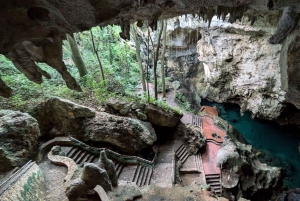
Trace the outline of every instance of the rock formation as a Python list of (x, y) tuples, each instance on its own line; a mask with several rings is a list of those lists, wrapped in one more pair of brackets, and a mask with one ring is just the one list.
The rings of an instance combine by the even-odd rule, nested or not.
[(222, 124), (225, 125), (227, 131), (227, 135), (217, 155), (217, 159), (216, 163), (221, 169), (222, 173), (222, 177), (223, 195), (228, 198), (237, 199), (241, 197), (247, 198), (251, 200), (268, 200), (272, 196), (276, 196), (278, 191), (282, 185), (282, 178), (281, 169), (276, 167), (272, 167), (261, 163), (258, 159), (255, 153), (252, 149), (252, 146), (240, 142), (237, 137), (237, 132), (231, 125), (224, 121), (222, 121)]
[[(118, 0), (114, 1), (105, 0), (100, 2), (96, 1), (81, 0), (69, 1), (65, 0), (52, 2), (48, 0), (27, 0), (23, 1), (19, 0), (13, 2), (6, 0), (1, 3), (0, 20), (0, 37), (2, 40), (0, 43), (0, 53), (5, 55), (12, 60), (15, 66), (31, 80), (41, 84), (42, 76), (49, 77), (47, 73), (34, 64), (35, 61), (44, 62), (58, 71), (64, 78), (69, 88), (79, 91), (81, 90), (75, 79), (71, 77), (62, 61), (62, 39), (68, 34), (85, 30), (97, 25), (104, 26), (110, 24), (120, 24), (122, 31), (121, 36), (125, 39), (129, 39), (130, 23), (138, 20), (140, 26), (145, 22), (155, 31), (157, 27), (157, 20), (164, 19), (184, 14), (197, 14), (203, 18), (210, 27), (213, 15), (224, 18), (228, 14), (230, 14), (229, 22), (233, 23), (242, 17), (244, 12), (248, 8), (252, 8), (258, 11), (263, 11), (269, 9), (277, 9), (286, 6), (296, 6), (300, 4), (297, 0), (279, 1), (275, 1), (271, 0), (267, 2), (263, 1), (241, 0), (214, 0), (206, 1), (184, 0), (170, 0), (142, 1), (130, 0), (122, 1)], [(294, 23), (289, 23), (288, 28), (278, 29), (281, 33), (280, 41), (289, 34), (296, 22), (296, 17)], [(7, 97), (11, 95), (5, 85), (0, 84), (1, 94)], [(258, 18), (259, 14), (258, 12), (250, 18), (253, 23)], [(292, 16), (288, 14), (288, 20)], [(283, 19), (287, 19), (284, 14)]]
[(180, 123), (176, 131), (176, 136), (178, 136), (186, 145), (188, 151), (191, 155), (195, 155), (199, 150), (204, 149), (202, 148), (206, 146), (206, 140), (205, 136), (201, 133), (201, 129), (198, 127), (194, 125), (190, 124), (185, 125), (187, 124)]
[(183, 115), (176, 112), (171, 110), (171, 108), (167, 111), (166, 112), (167, 109), (162, 108), (154, 104), (136, 103), (132, 102), (128, 102), (118, 99), (113, 98), (115, 99), (109, 99), (106, 103), (106, 112), (112, 113), (118, 115), (126, 116), (144, 121), (147, 121), (158, 126), (175, 127)]
[(113, 162), (112, 160), (108, 159), (106, 154), (105, 151), (101, 151), (100, 153), (100, 157), (97, 164), (99, 167), (106, 170), (108, 174), (109, 178), (111, 181), (113, 187), (119, 186), (118, 185), (118, 178), (114, 163)]
[(140, 150), (145, 147), (154, 143), (157, 138), (155, 132), (150, 123), (126, 117), (122, 117), (102, 112), (96, 112), (90, 108), (75, 104), (73, 102), (55, 97), (51, 97), (32, 111), (31, 114), (38, 120), (41, 131), (42, 134), (47, 137), (64, 136), (71, 136), (80, 140), (102, 142), (110, 144), (121, 150), (123, 153), (133, 153)]
[(0, 167), (0, 171), (8, 171), (13, 167), (20, 166), (24, 165), (29, 160), (37, 153), (38, 143), (38, 139), (40, 135), (40, 131), (38, 126), (38, 122), (32, 117), (26, 113), (19, 112), (7, 110), (0, 110), (0, 161), (1, 165)]
[[(241, 113), (247, 110), (251, 111), (255, 117), (256, 116), (267, 119), (274, 119), (279, 116), (285, 106), (287, 78), (280, 60), (280, 54), (283, 55), (288, 50), (281, 50), (281, 45), (270, 45), (267, 41), (275, 30), (274, 26), (281, 15), (276, 10), (265, 14), (264, 19), (258, 19), (253, 27), (246, 21), (247, 17), (244, 18), (241, 23), (230, 24), (213, 18), (209, 30), (205, 24), (190, 16), (169, 20), (171, 26), (175, 23), (174, 28), (170, 28), (168, 37), (171, 42), (168, 46), (167, 58), (168, 60), (168, 73), (167, 75), (171, 77), (171, 81), (179, 80), (181, 84), (181, 91), (193, 105), (198, 105), (202, 97), (212, 101), (224, 103), (235, 103), (241, 105)], [(248, 11), (244, 15), (251, 19), (252, 12)], [(297, 29), (290, 35), (292, 36), (297, 33)], [(197, 45), (199, 49), (195, 50)]]
[(66, 194), (69, 199), (73, 199), (77, 198), (81, 196), (89, 189), (93, 189), (98, 185), (100, 185), (105, 191), (109, 191), (112, 190), (113, 185), (115, 188), (118, 184), (118, 180), (116, 172), (114, 165), (112, 161), (108, 159), (104, 151), (100, 153), (100, 158), (97, 164), (89, 163), (85, 163), (80, 178), (73, 180), (66, 190)]

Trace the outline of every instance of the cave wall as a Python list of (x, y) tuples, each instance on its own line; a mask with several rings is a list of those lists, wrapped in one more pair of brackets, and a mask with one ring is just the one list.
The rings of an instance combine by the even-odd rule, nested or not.
[[(277, 11), (265, 13), (263, 17), (258, 18), (254, 25), (248, 22), (249, 17), (244, 17), (242, 21), (231, 24), (214, 18), (209, 29), (205, 23), (190, 15), (186, 18), (181, 16), (169, 23), (174, 23), (174, 29), (169, 29), (169, 38), (172, 42), (168, 46), (168, 74), (173, 80), (179, 80), (183, 88), (195, 93), (192, 97), (199, 97), (221, 103), (235, 103), (241, 105), (241, 112), (248, 110), (255, 116), (266, 119), (274, 119), (279, 116), (284, 107), (285, 95), (290, 90), (286, 87), (288, 78), (284, 73), (284, 71), (279, 62), (281, 54), (286, 51), (280, 45), (273, 45), (269, 44), (268, 39), (275, 33), (277, 23), (280, 17), (281, 13)], [(196, 31), (195, 36), (189, 37), (190, 33)], [(290, 41), (294, 41), (297, 34), (292, 34), (291, 37), (296, 36)], [(193, 42), (197, 38), (198, 43)], [(298, 51), (295, 47), (293, 52)], [(293, 43), (297, 48), (297, 43)], [(297, 77), (296, 73), (292, 74)], [(186, 42), (190, 39), (190, 43)]]

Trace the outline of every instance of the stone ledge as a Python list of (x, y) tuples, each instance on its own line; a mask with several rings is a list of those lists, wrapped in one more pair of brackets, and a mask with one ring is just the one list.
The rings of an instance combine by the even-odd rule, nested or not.
[(68, 170), (66, 177), (64, 179), (64, 183), (65, 187), (67, 187), (73, 176), (75, 172), (78, 168), (76, 162), (75, 164), (74, 160), (68, 157), (57, 155), (53, 155), (51, 150), (48, 154), (48, 157), (51, 162), (56, 165), (60, 165), (65, 166), (69, 169)]
[(38, 151), (37, 162), (41, 162), (44, 156), (53, 146), (60, 145), (73, 145), (70, 139), (68, 138), (70, 137), (57, 137), (45, 143), (40, 146)]

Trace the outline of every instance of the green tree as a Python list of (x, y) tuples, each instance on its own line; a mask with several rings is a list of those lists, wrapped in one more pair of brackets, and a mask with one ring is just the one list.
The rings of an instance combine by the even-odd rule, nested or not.
[(146, 86), (145, 81), (144, 72), (142, 64), (142, 61), (140, 53), (140, 44), (136, 29), (135, 30), (134, 24), (131, 24), (131, 28), (134, 38), (136, 49), (136, 54), (139, 67), (141, 80), (142, 86), (144, 93), (146, 90)]
[(102, 80), (105, 80), (105, 78), (102, 64), (98, 53), (98, 49), (96, 49), (95, 45), (94, 36), (91, 28), (90, 31), (90, 32), (92, 43), (93, 48), (94, 52), (95, 53), (100, 67), (102, 78)]
[(166, 96), (165, 81), (165, 75), (164, 71), (165, 72), (164, 68), (166, 47), (166, 34), (167, 24), (165, 19), (162, 23), (164, 24), (163, 27), (163, 46), (161, 58), (161, 72), (162, 84), (162, 88), (163, 98), (167, 97)]
[(72, 54), (72, 59), (79, 72), (80, 77), (82, 77), (88, 74), (88, 72), (84, 63), (77, 44), (73, 34), (72, 35), (67, 34), (67, 38)]

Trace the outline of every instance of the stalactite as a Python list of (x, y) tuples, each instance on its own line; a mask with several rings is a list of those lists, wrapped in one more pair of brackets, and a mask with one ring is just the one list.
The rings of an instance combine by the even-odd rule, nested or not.
[(253, 15), (252, 17), (251, 15), (251, 27), (253, 25), (257, 18), (257, 17)]
[(210, 27), (212, 19), (215, 14), (215, 10), (214, 7), (208, 7), (207, 11), (206, 12), (208, 23), (208, 29)]
[(143, 25), (143, 21), (142, 20), (138, 20), (137, 22), (137, 26), (140, 27), (144, 26)]

